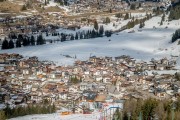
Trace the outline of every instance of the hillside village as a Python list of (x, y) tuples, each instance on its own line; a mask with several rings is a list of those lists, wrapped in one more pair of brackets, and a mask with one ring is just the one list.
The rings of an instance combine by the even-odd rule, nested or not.
[[(180, 83), (178, 77), (179, 77), (179, 73), (174, 67), (176, 63), (173, 59), (169, 60), (165, 58), (158, 60), (153, 59), (147, 63), (143, 61), (138, 62), (134, 59), (129, 56), (125, 56), (125, 55), (113, 58), (111, 57), (98, 57), (94, 56), (90, 57), (88, 61), (76, 61), (73, 66), (56, 66), (53, 62), (43, 61), (39, 61), (37, 57), (33, 57), (25, 58), (21, 55), (17, 54), (0, 54), (0, 72), (1, 76), (0, 79), (1, 83), (0, 90), (1, 109), (5, 108), (7, 105), (13, 108), (17, 106), (20, 106), (28, 104), (36, 104), (40, 103), (45, 99), (55, 104), (57, 108), (61, 109), (61, 107), (67, 108), (71, 111), (78, 113), (90, 112), (96, 109), (101, 109), (105, 103), (118, 103), (119, 100), (126, 100), (132, 98), (143, 98), (141, 99), (153, 98), (161, 100), (166, 99), (176, 99), (180, 92)], [(167, 73), (160, 73), (163, 71), (167, 71)], [(98, 104), (101, 106), (98, 107), (94, 104)], [(85, 107), (82, 110), (82, 105)], [(90, 105), (91, 107), (86, 106)]]
[[(167, 9), (167, 6), (171, 3), (167, 2), (159, 2), (158, 4), (155, 2), (133, 3), (132, 1), (131, 5), (124, 1), (86, 1), (80, 1), (76, 3), (68, 1), (68, 6), (63, 7), (58, 4), (51, 1), (45, 3), (42, 1), (31, 0), (33, 1), (26, 1), (25, 3), (21, 1), (9, 1), (0, 2), (0, 4), (12, 4), (28, 7), (24, 10), (18, 11), (13, 13), (9, 8), (13, 8), (11, 6), (6, 10), (8, 11), (3, 12), (4, 10), (0, 8), (1, 13), (0, 16), (0, 37), (2, 41), (5, 37), (8, 38), (9, 34), (15, 34), (17, 35), (21, 33), (26, 34), (37, 32), (49, 32), (50, 34), (55, 33), (57, 28), (73, 30), (77, 30), (84, 27), (89, 26), (89, 30), (92, 30), (91, 26), (93, 26), (95, 20), (101, 25), (107, 24), (106, 19), (108, 18), (113, 25), (112, 27), (106, 30), (121, 30), (127, 23), (133, 19), (139, 19), (145, 18), (147, 14), (153, 14), (153, 10), (157, 10), (157, 7), (161, 9)], [(124, 22), (124, 17), (128, 12), (130, 18)], [(54, 8), (62, 9), (59, 11), (50, 11), (55, 9)], [(34, 6), (32, 11), (32, 6)], [(29, 4), (32, 2), (32, 5)], [(70, 32), (71, 34), (74, 32)], [(39, 8), (37, 7), (42, 6)], [(7, 3), (6, 2), (11, 2)]]
[[(126, 120), (127, 118), (120, 118), (127, 115), (128, 120), (136, 113), (135, 117), (139, 116), (160, 120), (159, 111), (169, 111), (165, 114), (173, 117), (170, 112), (174, 110), (176, 118), (172, 120), (178, 119), (180, 108), (180, 71), (180, 54), (179, 43), (180, 45), (179, 21), (180, 17), (178, 13), (179, 7), (179, 0), (170, 1), (166, 0), (157, 0), (149, 1), (141, 0), (137, 1), (111, 0), (0, 0), (0, 46), (2, 50), (0, 52), (0, 115), (6, 115), (6, 118), (0, 117), (2, 119), (10, 118), (32, 114), (42, 114), (55, 112), (60, 115), (62, 120), (79, 120), (83, 119), (92, 120)], [(153, 110), (147, 115), (139, 115), (140, 112), (146, 113), (148, 107), (144, 109), (142, 107), (146, 100), (150, 100), (150, 106), (157, 105), (156, 102), (167, 102), (168, 108), (165, 108), (166, 103), (164, 103), (163, 110), (158, 110), (158, 116)], [(134, 114), (132, 110), (125, 111), (129, 105), (134, 99), (138, 105), (138, 100), (143, 100), (142, 105)], [(175, 102), (177, 109), (170, 108)], [(54, 115), (52, 119), (56, 120)], [(39, 119), (35, 117), (31, 119)], [(46, 111), (42, 109), (49, 109)]]

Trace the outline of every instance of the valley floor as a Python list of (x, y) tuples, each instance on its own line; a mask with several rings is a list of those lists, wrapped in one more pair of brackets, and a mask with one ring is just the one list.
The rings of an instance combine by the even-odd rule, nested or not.
[[(59, 65), (72, 65), (75, 60), (87, 60), (91, 56), (111, 56), (113, 57), (123, 55), (130, 55), (130, 56), (140, 60), (149, 60), (153, 58), (157, 58), (168, 57), (168, 58), (172, 55), (177, 56), (180, 52), (179, 46), (178, 48), (177, 42), (171, 44), (171, 38), (174, 31), (180, 27), (180, 22), (179, 20), (168, 22), (163, 22), (163, 24), (161, 27), (159, 24), (161, 20), (161, 16), (157, 16), (145, 22), (145, 27), (141, 30), (139, 30), (139, 25), (135, 26), (133, 29), (129, 29), (119, 33), (113, 34), (110, 38), (106, 37), (91, 39), (85, 40), (87, 39), (62, 42), (37, 46), (32, 46), (12, 49), (6, 50), (1, 50), (0, 53), (17, 53), (21, 54), (25, 56), (36, 56), (40, 58), (40, 60), (49, 60), (54, 62)], [(64, 57), (68, 55), (72, 57), (76, 57), (77, 59)], [(128, 32), (134, 30), (134, 32), (130, 33)]]

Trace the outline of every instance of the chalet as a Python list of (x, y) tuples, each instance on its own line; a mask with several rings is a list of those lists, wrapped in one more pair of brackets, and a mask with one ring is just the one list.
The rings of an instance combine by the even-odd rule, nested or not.
[(111, 83), (111, 77), (109, 76), (104, 76), (102, 80), (104, 84), (105, 83)]
[(147, 64), (147, 69), (150, 70), (154, 70), (155, 68), (155, 64)]
[(97, 93), (92, 91), (85, 90), (84, 92), (83, 90), (83, 100), (91, 102), (95, 101), (96, 97), (97, 97)]
[(166, 66), (162, 64), (156, 64), (155, 67), (156, 70), (165, 70), (166, 68)]
[(165, 98), (167, 95), (165, 91), (166, 90), (160, 89), (156, 89), (155, 91), (155, 95), (160, 98)]
[(112, 61), (112, 57), (107, 57), (106, 55), (105, 60), (107, 62), (111, 62)]
[(174, 92), (179, 93), (180, 93), (180, 82), (178, 81), (174, 83), (173, 86)]
[(63, 92), (59, 93), (59, 94), (58, 98), (63, 100), (67, 100), (68, 94), (68, 92)]
[(95, 80), (98, 82), (102, 81), (103, 79), (103, 78), (100, 74), (99, 76), (95, 76)]
[(100, 63), (104, 60), (103, 59), (95, 56), (93, 56), (89, 58), (89, 61), (95, 63)]
[(28, 102), (34, 103), (38, 103), (42, 102), (43, 99), (42, 96), (38, 95), (38, 93), (36, 92), (32, 92), (28, 95), (30, 96), (30, 101)]

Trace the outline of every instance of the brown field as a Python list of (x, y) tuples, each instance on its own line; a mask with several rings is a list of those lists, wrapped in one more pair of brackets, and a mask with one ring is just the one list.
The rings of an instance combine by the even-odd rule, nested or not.
[(72, 19), (84, 17), (97, 16), (101, 16), (99, 15), (103, 16), (107, 16), (111, 15), (109, 16), (114, 15), (118, 13), (123, 13), (121, 14), (130, 13), (140, 13), (145, 11), (135, 10), (136, 11), (132, 10), (128, 10), (130, 11), (119, 11), (111, 13), (107, 12), (97, 12), (89, 13), (85, 13), (78, 15), (70, 16), (66, 16), (67, 18)]
[(5, 13), (9, 12), (12, 13), (16, 13), (20, 11), (21, 11), (22, 5), (17, 4), (12, 2), (6, 1), (4, 2), (0, 2), (0, 12), (4, 12)]
[(44, 9), (44, 12), (63, 12), (65, 10), (58, 8), (60, 7), (55, 6), (53, 7), (49, 7)]

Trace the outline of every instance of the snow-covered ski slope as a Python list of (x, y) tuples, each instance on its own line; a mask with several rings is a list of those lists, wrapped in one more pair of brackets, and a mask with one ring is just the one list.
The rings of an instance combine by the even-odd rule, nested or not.
[[(104, 117), (103, 114), (104, 113), (97, 110), (95, 111), (91, 114), (75, 114), (65, 115), (61, 115), (61, 114), (57, 112), (57, 113), (50, 114), (46, 114), (28, 115), (21, 117), (13, 118), (9, 120), (103, 120), (102, 118)], [(109, 108), (114, 107), (118, 107), (122, 109), (123, 105), (122, 107), (122, 103), (116, 103), (112, 104), (107, 105), (109, 106), (104, 107), (103, 111), (107, 110), (106, 115), (106, 117), (110, 117), (110, 114), (112, 119), (112, 116), (116, 109), (111, 109), (111, 110), (110, 112)]]
[[(90, 55), (103, 56), (112, 56), (129, 55), (137, 59), (148, 60), (152, 58), (156, 58), (169, 57), (172, 55), (179, 55), (180, 51), (179, 49), (179, 45), (177, 45), (177, 42), (173, 43), (171, 43), (170, 44), (172, 35), (176, 29), (180, 28), (180, 20), (176, 20), (168, 22), (164, 22), (162, 26), (159, 25), (159, 24), (161, 20), (161, 16), (157, 16), (159, 17), (154, 17), (151, 19), (145, 22), (145, 26), (142, 30), (141, 32), (139, 29), (139, 25), (135, 26), (133, 29), (129, 29), (119, 33), (115, 34), (108, 38), (106, 37), (91, 39), (85, 40), (87, 39), (70, 41), (56, 43), (37, 46), (32, 46), (12, 49), (6, 50), (0, 50), (0, 53), (17, 53), (21, 54), (25, 56), (37, 56), (42, 60), (48, 60), (53, 61), (60, 65), (68, 65), (73, 64), (74, 61), (78, 59), (82, 60), (86, 60), (88, 59)], [(73, 57), (76, 56), (77, 58), (75, 59), (71, 58), (67, 58), (63, 55), (69, 55)], [(128, 33), (128, 32), (133, 30), (136, 31), (132, 33)], [(108, 40), (111, 39), (111, 41)]]

